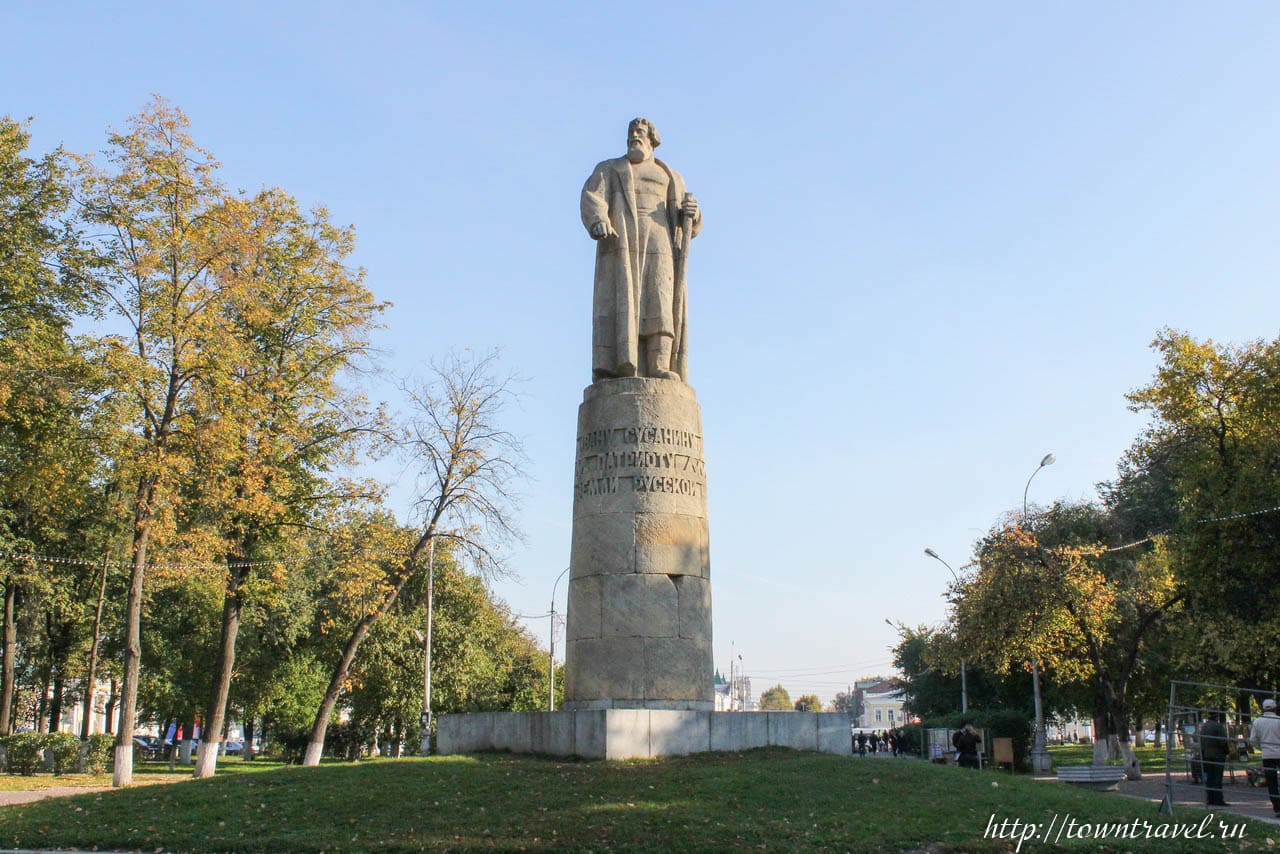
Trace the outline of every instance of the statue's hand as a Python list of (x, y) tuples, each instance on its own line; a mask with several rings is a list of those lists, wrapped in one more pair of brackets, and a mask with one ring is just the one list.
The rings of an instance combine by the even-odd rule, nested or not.
[(692, 222), (696, 220), (699, 214), (699, 207), (697, 201), (692, 194), (685, 193), (681, 208), (682, 213), (685, 219)]
[(591, 237), (596, 240), (607, 238), (616, 238), (618, 235), (609, 222), (601, 220), (595, 223), (591, 226), (590, 233)]

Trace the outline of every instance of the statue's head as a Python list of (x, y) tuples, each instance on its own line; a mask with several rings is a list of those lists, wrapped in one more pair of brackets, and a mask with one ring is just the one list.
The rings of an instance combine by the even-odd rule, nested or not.
[(627, 158), (634, 163), (638, 163), (648, 159), (653, 156), (653, 152), (661, 143), (661, 138), (655, 126), (648, 120), (639, 116), (628, 124), (627, 147)]

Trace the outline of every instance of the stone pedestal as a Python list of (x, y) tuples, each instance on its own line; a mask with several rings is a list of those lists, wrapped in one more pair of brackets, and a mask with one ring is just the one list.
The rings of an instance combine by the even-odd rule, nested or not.
[(624, 378), (598, 381), (587, 388), (579, 412), (565, 672), (565, 710), (607, 709), (708, 710), (713, 709), (710, 588), (706, 490), (700, 411), (692, 388), (677, 380)]
[(770, 745), (849, 756), (852, 748), (849, 718), (845, 713), (766, 712), (715, 712), (637, 709), (599, 709), (595, 710), (540, 712), (497, 712), (439, 716), (437, 742), (440, 755), (496, 751), (617, 760), (682, 755), (711, 751), (738, 752)]

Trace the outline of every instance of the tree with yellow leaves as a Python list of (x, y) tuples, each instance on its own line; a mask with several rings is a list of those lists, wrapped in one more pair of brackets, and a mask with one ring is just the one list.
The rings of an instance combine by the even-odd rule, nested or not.
[(376, 493), (376, 486), (331, 480), (326, 473), (355, 461), (355, 452), (386, 436), (386, 425), (357, 390), (345, 384), (358, 360), (367, 355), (369, 332), (381, 308), (363, 283), (363, 274), (345, 264), (354, 244), (353, 231), (334, 226), (323, 209), (303, 214), (294, 199), (279, 190), (267, 190), (247, 199), (226, 199), (220, 213), (235, 241), (216, 269), (223, 282), (216, 341), (223, 347), (219, 369), (210, 373), (201, 387), (204, 403), (198, 444), (204, 458), (198, 490), (203, 511), (214, 519), (225, 556), (220, 643), (194, 776), (213, 775), (231, 686), (241, 614), (249, 590), (257, 583), (270, 583), (290, 566), (289, 532), (322, 523), (328, 510), (354, 497)]
[(130, 570), (124, 624), (124, 656), (113, 782), (119, 787), (131, 781), (141, 651), (141, 622), (147, 557), (159, 534), (173, 525), (178, 486), (192, 471), (198, 385), (218, 367), (221, 300), (226, 282), (218, 267), (228, 256), (227, 224), (221, 217), (225, 191), (216, 176), (217, 162), (189, 136), (187, 117), (177, 108), (158, 98), (129, 120), (126, 132), (110, 132), (104, 165), (90, 157), (80, 158), (76, 191), (86, 246), (94, 253), (91, 290), (106, 308), (110, 333), (102, 337), (105, 364), (120, 412), (123, 440), (116, 456), (118, 478), (131, 484)]
[(403, 532), (380, 534), (380, 546), (338, 568), (352, 573), (351, 595), (362, 603), (332, 674), (323, 700), (316, 715), (303, 764), (317, 766), (323, 751), (327, 728), (358, 651), (374, 623), (388, 613), (414, 574), (426, 573), (428, 622), (425, 635), (430, 638), (433, 607), (434, 555), (438, 539), (446, 542), (453, 555), (465, 558), (481, 574), (492, 575), (504, 571), (498, 546), (520, 535), (514, 525), (515, 485), (523, 476), (523, 451), (518, 438), (501, 427), (501, 415), (514, 396), (514, 377), (497, 374), (497, 355), (452, 354), (433, 368), (427, 378), (404, 385), (410, 408), (402, 441), (403, 452), (418, 471), (417, 504), (420, 520), (413, 534), (397, 548), (393, 543)]
[(1183, 598), (1161, 542), (1123, 549), (1114, 518), (1103, 508), (1090, 504), (1058, 504), (1034, 517), (1032, 526), (1005, 524), (994, 529), (977, 545), (977, 573), (968, 577), (957, 590), (954, 619), (959, 642), (968, 655), (1003, 673), (1039, 660), (1047, 672), (1063, 682), (1080, 681), (1089, 686), (1098, 738), (1094, 762), (1104, 762), (1112, 750), (1119, 751), (1131, 779), (1141, 775), (1130, 741), (1128, 695), (1130, 681), (1144, 664), (1143, 653), (1170, 612), (1180, 607)]
[[(1165, 328), (1152, 343), (1160, 361), (1152, 381), (1128, 396), (1133, 409), (1151, 415), (1151, 424), (1128, 453), (1130, 469), (1155, 474), (1162, 487), (1172, 557), (1190, 603), (1186, 671), (1206, 681), (1252, 687), (1274, 685), (1280, 678), (1280, 590), (1275, 569), (1280, 556), (1280, 403), (1280, 338), (1233, 344), (1202, 340), (1183, 332)], [(1248, 714), (1248, 696), (1241, 694), (1241, 712)]]

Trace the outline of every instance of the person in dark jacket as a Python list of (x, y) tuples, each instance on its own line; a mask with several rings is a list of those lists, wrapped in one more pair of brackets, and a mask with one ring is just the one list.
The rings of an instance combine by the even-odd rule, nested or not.
[(965, 723), (962, 728), (953, 735), (952, 742), (958, 756), (957, 762), (960, 767), (980, 769), (979, 751), (982, 743), (981, 736), (970, 723)]
[(1221, 713), (1213, 712), (1202, 724), (1199, 731), (1199, 737), (1203, 779), (1205, 787), (1206, 805), (1213, 806), (1227, 806), (1223, 798), (1223, 774), (1228, 755), (1228, 732), (1221, 720)]

